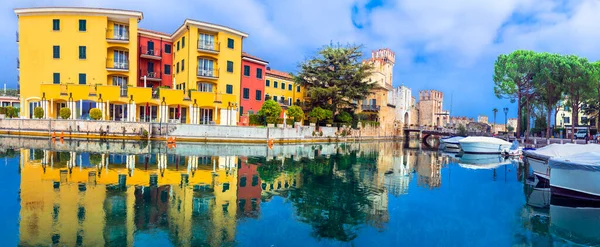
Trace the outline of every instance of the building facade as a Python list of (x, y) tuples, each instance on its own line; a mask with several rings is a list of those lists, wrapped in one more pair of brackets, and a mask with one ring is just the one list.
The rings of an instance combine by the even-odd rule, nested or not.
[(242, 57), (242, 68), (241, 89), (242, 91), (240, 95), (240, 116), (245, 116), (255, 114), (260, 110), (264, 101), (265, 89), (265, 75), (267, 62), (259, 58), (243, 52)]
[[(172, 42), (169, 34), (143, 29), (138, 29), (139, 55), (138, 61), (139, 65), (139, 72), (138, 76), (139, 80), (137, 84), (138, 87), (151, 87), (155, 89), (159, 87), (172, 87), (172, 75), (171, 71), (172, 65)], [(156, 94), (156, 90), (154, 90), (152, 94)]]
[(394, 111), (395, 120), (404, 125), (409, 125), (411, 121), (411, 110), (414, 106), (412, 100), (411, 89), (402, 85), (402, 86), (393, 89), (388, 95), (388, 102), (395, 106)]
[(478, 124), (479, 123), (489, 124), (489, 120), (488, 116), (482, 115), (478, 115), (477, 120)]
[(372, 51), (371, 58), (363, 62), (369, 63), (373, 66), (373, 70), (370, 79), (369, 77), (370, 82), (375, 84), (375, 86), (367, 97), (359, 103), (358, 111), (364, 113), (376, 115), (376, 121), (380, 122), (380, 125), (385, 133), (394, 129), (395, 121), (396, 121), (395, 106), (393, 102), (389, 102), (390, 97), (389, 95), (393, 88), (393, 70), (395, 62), (395, 53), (389, 49), (386, 48)]
[(419, 118), (419, 125), (424, 126), (440, 127), (444, 127), (448, 124), (450, 119), (449, 112), (443, 110), (443, 93), (439, 91), (435, 90), (423, 90), (419, 92), (419, 100), (418, 104)]
[(295, 104), (299, 104), (304, 102), (306, 93), (305, 88), (295, 83), (292, 76), (288, 73), (272, 69), (267, 67), (266, 71), (265, 92), (265, 99), (270, 99), (275, 101), (279, 103), (284, 109)]

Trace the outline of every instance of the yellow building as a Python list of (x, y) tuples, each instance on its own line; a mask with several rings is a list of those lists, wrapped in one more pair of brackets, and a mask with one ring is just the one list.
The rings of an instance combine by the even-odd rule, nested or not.
[(34, 118), (33, 109), (38, 106), (44, 109), (44, 118), (58, 118), (60, 109), (68, 107), (71, 111), (70, 119), (84, 119), (89, 117), (89, 109), (96, 108), (102, 110), (103, 120), (124, 121), (148, 121), (145, 117), (140, 118), (140, 113), (145, 109), (160, 122), (175, 122), (197, 124), (237, 125), (240, 87), (242, 43), (247, 34), (227, 27), (188, 19), (168, 38), (173, 42), (172, 53), (173, 63), (172, 67), (173, 81), (171, 88), (164, 88), (154, 91), (149, 87), (138, 87), (138, 51), (140, 47), (138, 25), (143, 18), (143, 13), (135, 11), (93, 8), (78, 8), (49, 7), (39, 8), (14, 9), (18, 17), (21, 100), (21, 117)]
[(306, 92), (305, 88), (297, 84), (293, 81), (293, 77), (288, 73), (270, 69), (271, 68), (267, 68), (266, 74), (265, 89), (265, 100), (267, 97), (280, 103), (284, 107), (305, 102)]

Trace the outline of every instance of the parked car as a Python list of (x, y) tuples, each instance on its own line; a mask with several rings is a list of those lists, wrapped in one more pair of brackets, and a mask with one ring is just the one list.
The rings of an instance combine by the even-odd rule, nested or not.
[(578, 139), (585, 139), (588, 134), (588, 131), (585, 129), (582, 129), (578, 130), (575, 134), (575, 138)]

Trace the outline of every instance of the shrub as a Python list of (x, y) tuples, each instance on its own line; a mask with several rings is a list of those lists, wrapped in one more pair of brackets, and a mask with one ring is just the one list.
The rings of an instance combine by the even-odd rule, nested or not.
[(39, 107), (36, 107), (34, 110), (34, 117), (39, 119), (43, 118), (44, 114), (44, 112), (43, 108)]
[(8, 106), (4, 109), (6, 109), (6, 115), (8, 118), (12, 118), (16, 116), (13, 116), (14, 110), (15, 108), (11, 106)]
[(316, 107), (308, 114), (311, 119), (311, 121), (317, 123), (317, 124), (324, 121), (329, 120), (331, 119), (333, 114), (332, 111), (320, 108), (321, 107)]
[(95, 165), (97, 165), (101, 163), (102, 159), (102, 158), (101, 154), (93, 153), (91, 155), (90, 153), (89, 161), (90, 159), (90, 164)]
[(249, 125), (252, 125), (257, 126), (255, 125), (263, 126), (265, 125), (265, 121), (264, 116), (263, 116), (256, 114), (251, 114), (253, 115), (249, 115)]
[(292, 118), (293, 118), (294, 122), (301, 122), (304, 118), (304, 112), (301, 107), (300, 107), (296, 105), (292, 105), (294, 106), (290, 106), (287, 111), (287, 115)]
[(62, 119), (66, 119), (70, 118), (71, 114), (71, 110), (69, 108), (63, 107), (62, 109), (61, 107), (59, 114)]
[(353, 119), (351, 114), (347, 112), (342, 112), (338, 114), (337, 114), (335, 119), (337, 123), (350, 124), (352, 122), (352, 118)]
[(102, 112), (101, 110), (97, 108), (94, 108), (90, 110), (90, 118), (94, 120), (98, 120), (102, 119)]
[(6, 114), (7, 112), (5, 107), (0, 107), (0, 114)]
[(458, 124), (457, 129), (457, 134), (461, 136), (467, 136), (468, 134), (467, 128), (462, 124)]
[(266, 122), (270, 124), (274, 124), (278, 122), (279, 117), (282, 111), (281, 106), (276, 102), (272, 100), (268, 100), (263, 103), (263, 104), (260, 111), (257, 113), (262, 116), (266, 119)]
[(149, 133), (146, 129), (142, 128), (142, 136), (144, 139), (148, 138)]

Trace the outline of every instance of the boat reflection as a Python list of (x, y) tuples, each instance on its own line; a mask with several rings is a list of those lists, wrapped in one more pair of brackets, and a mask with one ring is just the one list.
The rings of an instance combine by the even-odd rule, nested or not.
[(459, 164), (461, 167), (469, 169), (494, 169), (499, 167), (505, 165), (511, 164), (511, 161), (498, 154), (472, 154), (464, 153), (460, 159)]
[(600, 245), (600, 205), (596, 203), (595, 204), (591, 204), (579, 201), (575, 201), (565, 198), (553, 197), (550, 206), (550, 227), (552, 233), (568, 242), (574, 243), (587, 246), (596, 246)]

